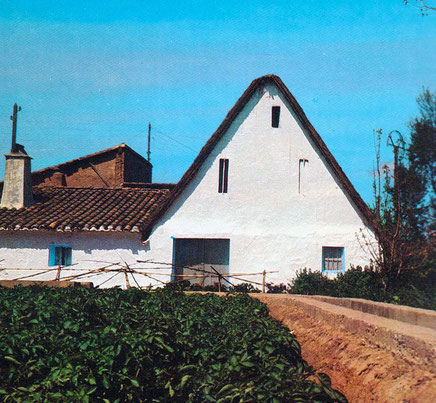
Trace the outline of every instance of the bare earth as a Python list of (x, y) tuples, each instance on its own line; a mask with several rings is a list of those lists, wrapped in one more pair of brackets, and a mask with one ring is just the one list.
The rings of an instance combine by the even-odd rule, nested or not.
[(435, 363), (409, 353), (406, 345), (396, 349), (390, 349), (369, 339), (364, 332), (358, 329), (350, 332), (314, 318), (298, 306), (290, 304), (285, 304), (278, 298), (267, 298), (257, 297), (268, 305), (272, 317), (283, 322), (296, 336), (301, 345), (303, 358), (319, 372), (325, 372), (331, 377), (334, 388), (340, 391), (352, 402), (436, 402), (436, 376)]

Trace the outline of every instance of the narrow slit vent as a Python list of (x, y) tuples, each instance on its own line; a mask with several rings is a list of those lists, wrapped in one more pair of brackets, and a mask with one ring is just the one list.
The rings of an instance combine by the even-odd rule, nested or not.
[(227, 193), (228, 191), (228, 180), (229, 160), (227, 159), (220, 159), (219, 164), (219, 181), (218, 192), (221, 193)]
[(273, 128), (277, 128), (279, 127), (280, 115), (280, 106), (273, 106), (272, 109), (272, 119), (271, 123)]

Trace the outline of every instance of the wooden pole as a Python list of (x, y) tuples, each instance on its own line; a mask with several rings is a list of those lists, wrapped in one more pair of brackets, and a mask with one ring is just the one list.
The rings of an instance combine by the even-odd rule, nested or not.
[(29, 275), (24, 276), (12, 279), (15, 281), (37, 276), (41, 274), (44, 274), (58, 269), (56, 268), (52, 268), (54, 269), (50, 269), (36, 273)]
[(61, 265), (59, 265), (57, 271), (56, 277), (55, 280), (58, 281), (60, 280), (61, 269)]
[(10, 117), (13, 123), (12, 126), (12, 138), (11, 153), (15, 153), (17, 151), (16, 140), (17, 123), (17, 119), (18, 111), (21, 111), (21, 107), (18, 107), (16, 103), (15, 103), (13, 107), (13, 115)]
[(150, 156), (151, 152), (150, 148), (151, 140), (151, 124), (149, 121), (148, 128), (148, 140), (147, 155), (147, 159), (150, 163)]
[(227, 278), (222, 276), (221, 273), (219, 273), (211, 264), (210, 267), (216, 274), (217, 275), (221, 277), (223, 279), (232, 287), (233, 287), (233, 285)]
[(220, 275), (218, 278), (218, 291), (221, 292), (222, 278)]
[(128, 277), (127, 269), (122, 270), (124, 271), (125, 280), (126, 284), (126, 289), (129, 289), (130, 287), (130, 283)]
[(262, 293), (265, 293), (266, 277), (266, 272), (264, 269), (263, 273), (262, 288)]

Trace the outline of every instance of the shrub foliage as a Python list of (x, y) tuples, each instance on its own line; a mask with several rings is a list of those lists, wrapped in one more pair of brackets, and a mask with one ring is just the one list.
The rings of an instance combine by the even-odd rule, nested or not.
[(378, 273), (370, 268), (355, 267), (348, 270), (343, 273), (339, 273), (336, 278), (329, 278), (321, 272), (304, 269), (298, 272), (296, 277), (286, 290), (290, 293), (295, 294), (320, 295), (338, 297), (361, 298), (376, 301), (400, 304), (436, 310), (436, 270), (430, 267), (426, 270), (405, 273), (397, 282), (392, 284), (391, 288), (386, 292), (383, 284)]
[(86, 401), (112, 402), (131, 401), (269, 401), (322, 402), (347, 401), (340, 393), (332, 389), (329, 378), (324, 374), (318, 374), (316, 383), (313, 379), (313, 369), (302, 359), (298, 342), (285, 326), (270, 318), (265, 305), (245, 295), (218, 297), (214, 295), (188, 295), (168, 290), (150, 293), (135, 289), (90, 290), (77, 288), (53, 289), (34, 287), (8, 289), (0, 287), (0, 400), (5, 401)]

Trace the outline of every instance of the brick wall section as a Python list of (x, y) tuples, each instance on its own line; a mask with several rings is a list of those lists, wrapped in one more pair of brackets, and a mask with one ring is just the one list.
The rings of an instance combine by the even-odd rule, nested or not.
[[(32, 174), (32, 178), (33, 186), (61, 186), (58, 179), (60, 172), (63, 176), (63, 183), (68, 187), (107, 187), (106, 183), (113, 187), (119, 185), (120, 181), (117, 177), (115, 168), (116, 162), (116, 153), (112, 152), (104, 155), (97, 156), (86, 160), (78, 161), (75, 163), (60, 167), (56, 170), (47, 170), (42, 174)], [(96, 170), (99, 172), (100, 176), (94, 171)], [(94, 166), (95, 170), (91, 167)]]
[(152, 165), (145, 159), (127, 146), (123, 144), (110, 149), (38, 171), (32, 173), (32, 182), (33, 186), (43, 187), (47, 186), (86, 187), (121, 187), (124, 182), (150, 183), (152, 176)]

